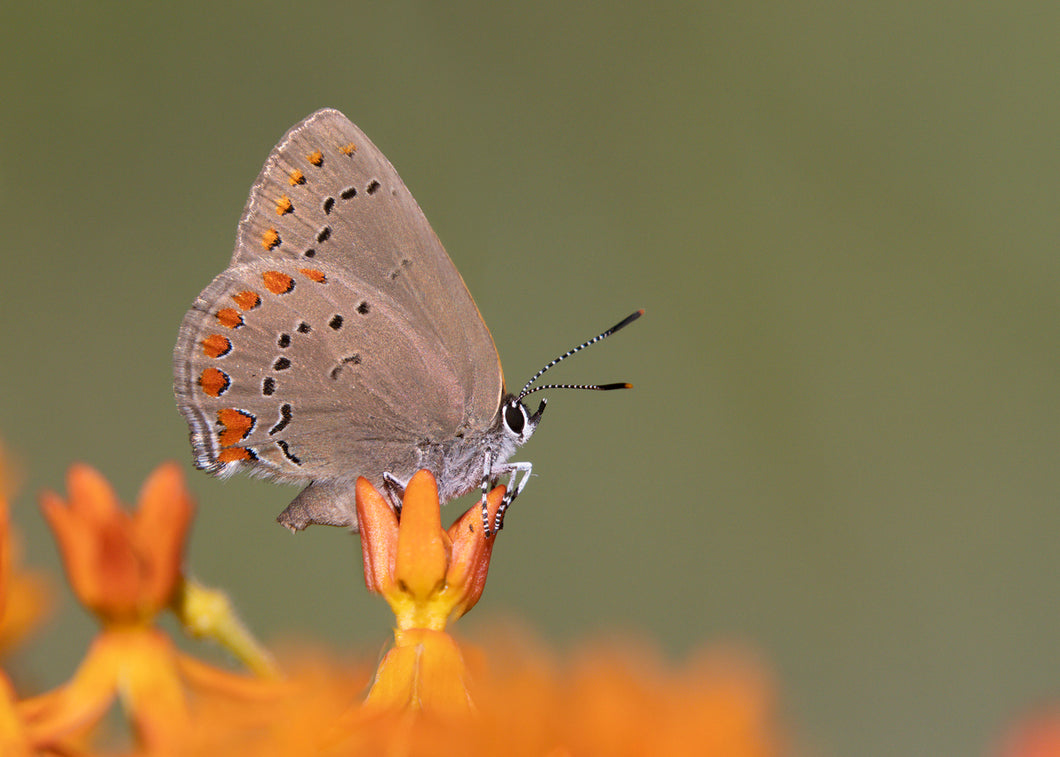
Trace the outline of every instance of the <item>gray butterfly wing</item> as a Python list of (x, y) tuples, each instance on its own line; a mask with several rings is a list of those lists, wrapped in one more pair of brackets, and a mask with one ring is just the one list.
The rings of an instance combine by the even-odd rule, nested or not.
[[(180, 409), (188, 421), (197, 466), (223, 476), (240, 469), (290, 482), (316, 482), (302, 496), (328, 486), (344, 487), (357, 475), (366, 475), (378, 488), (384, 470), (405, 477), (428, 461), (424, 454), (465, 431), (484, 430), (496, 415), (504, 385), (494, 344), (461, 278), (396, 171), (361, 131), (335, 110), (317, 112), (290, 130), (270, 155), (251, 192), (239, 229), (231, 264), (200, 295), (182, 323), (175, 353), (175, 391)], [(322, 507), (313, 506), (310, 521), (331, 522)], [(347, 505), (333, 521), (350, 524)]]
[[(407, 309), (418, 330), (435, 335), (439, 350), (447, 353), (464, 392), (466, 417), (483, 426), (497, 413), (503, 389), (499, 359), (490, 334), (461, 277), (416, 202), (388, 160), (358, 127), (337, 110), (321, 109), (289, 130), (272, 152), (255, 182), (239, 225), (232, 265), (252, 260), (266, 252), (306, 262), (331, 262), (357, 275)], [(429, 416), (443, 410), (433, 406), (429, 403), (415, 412)]]
[[(450, 355), (438, 348), (434, 335), (418, 328), (406, 306), (338, 266), (315, 262), (313, 267), (285, 258), (261, 255), (255, 260), (229, 267), (206, 288), (184, 318), (177, 347), (176, 384), (177, 403), (190, 424), (197, 467), (225, 476), (242, 469), (286, 481), (342, 480), (364, 475), (380, 486), (382, 471), (408, 476), (426, 460), (424, 450), (470, 427), (463, 406), (463, 392)], [(435, 409), (431, 415), (414, 412), (419, 403)]]

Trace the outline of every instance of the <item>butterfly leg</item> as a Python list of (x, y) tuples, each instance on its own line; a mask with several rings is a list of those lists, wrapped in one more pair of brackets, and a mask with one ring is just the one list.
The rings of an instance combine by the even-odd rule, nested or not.
[(406, 486), (402, 483), (389, 472), (383, 472), (382, 476), (384, 485), (384, 491), (396, 514), (400, 516), (402, 508), (402, 502)]
[(487, 497), (491, 481), (492, 471), (492, 454), (487, 450), (484, 455), (484, 467), (481, 482), (481, 507), (484, 537), (488, 539), (492, 534), (489, 523), (489, 518)]
[(507, 510), (515, 499), (523, 490), (528, 482), (532, 472), (532, 464), (528, 461), (505, 464), (505, 470), (509, 475), (507, 490), (494, 519), (494, 531), (500, 531), (503, 527), (504, 517)]

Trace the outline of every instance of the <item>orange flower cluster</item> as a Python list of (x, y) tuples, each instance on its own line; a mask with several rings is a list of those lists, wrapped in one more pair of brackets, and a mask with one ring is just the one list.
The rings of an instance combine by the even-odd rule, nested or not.
[[(709, 653), (675, 672), (650, 659), (620, 650), (590, 650), (566, 666), (504, 632), (489, 650), (458, 643), (445, 631), (448, 624), (472, 608), (482, 594), (496, 537), (484, 538), (477, 504), (448, 529), (441, 528), (436, 483), (428, 472), (419, 472), (407, 486), (400, 516), (363, 478), (356, 487), (365, 576), (369, 590), (381, 594), (395, 612), (394, 644), (377, 668), (315, 649), (284, 660), (280, 675), (234, 617), (223, 596), (192, 584), (182, 574), (183, 549), (194, 509), (176, 465), (163, 465), (146, 481), (136, 509), (127, 512), (103, 477), (84, 465), (70, 469), (67, 498), (45, 493), (40, 504), (61, 550), (68, 579), (79, 601), (96, 615), (101, 627), (69, 681), (54, 690), (27, 697), (0, 674), (0, 756), (129, 754), (106, 729), (103, 718), (116, 700), (123, 706), (136, 755), (615, 755), (701, 755), (768, 757), (785, 751), (776, 726), (771, 684), (759, 664), (724, 652)], [(5, 499), (0, 495), (0, 630), (24, 621), (45, 603), (40, 591), (26, 593), (26, 575), (13, 560)], [(159, 613), (173, 609), (189, 630), (225, 642), (249, 669), (243, 675), (220, 669), (179, 651), (155, 623)], [(505, 492), (498, 486), (488, 497), (490, 513), (495, 513)]]

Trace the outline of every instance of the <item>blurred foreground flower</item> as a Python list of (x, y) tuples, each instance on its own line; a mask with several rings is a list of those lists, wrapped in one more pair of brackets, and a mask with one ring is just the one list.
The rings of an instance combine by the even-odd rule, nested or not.
[(998, 751), (999, 757), (1060, 757), (1060, 705), (1054, 704), (1047, 707), (1040, 707), (1035, 711), (1026, 715), (1011, 728)]
[[(53, 691), (19, 703), (18, 710), (33, 745), (61, 748), (68, 744), (81, 745), (86, 734), (100, 719), (118, 696), (135, 729), (139, 742), (147, 753), (172, 753), (187, 743), (192, 733), (198, 741), (208, 732), (209, 719), (191, 712), (191, 694), (197, 690), (220, 691), (234, 697), (265, 696), (256, 679), (239, 677), (211, 667), (177, 651), (170, 639), (153, 625), (155, 616), (167, 607), (182, 585), (181, 560), (193, 507), (177, 466), (168, 463), (155, 470), (143, 487), (138, 509), (130, 515), (121, 508), (113, 491), (100, 474), (85, 465), (72, 466), (68, 478), (69, 502), (50, 492), (41, 497), (41, 507), (58, 543), (70, 583), (78, 599), (97, 616), (103, 627), (70, 682)], [(193, 721), (200, 730), (191, 731)]]
[[(371, 664), (346, 662), (305, 642), (285, 658), (286, 679), (238, 676), (209, 666), (179, 652), (153, 622), (168, 605), (197, 633), (233, 635), (227, 599), (184, 581), (180, 559), (193, 508), (175, 466), (162, 466), (146, 481), (137, 511), (126, 513), (103, 478), (89, 467), (76, 466), (70, 470), (68, 502), (51, 493), (42, 497), (42, 508), (60, 546), (68, 576), (79, 600), (94, 612), (103, 626), (69, 684), (20, 702), (0, 678), (0, 755), (99, 755), (93, 744), (106, 742), (98, 723), (117, 697), (135, 729), (135, 755), (249, 755), (255, 757), (318, 755), (715, 755), (719, 757), (769, 757), (783, 753), (769, 677), (750, 656), (709, 650), (675, 671), (644, 652), (612, 646), (588, 649), (569, 663), (559, 662), (509, 629), (491, 633), (485, 646), (460, 645), (445, 631), (448, 624), (475, 605), (483, 589), (496, 536), (483, 538), (478, 503), (447, 530), (441, 528), (436, 485), (429, 473), (420, 472), (408, 484), (400, 514), (363, 479), (357, 487), (366, 584), (386, 599), (395, 613), (394, 642), (373, 676)], [(505, 492), (498, 486), (487, 500), (492, 518)]]

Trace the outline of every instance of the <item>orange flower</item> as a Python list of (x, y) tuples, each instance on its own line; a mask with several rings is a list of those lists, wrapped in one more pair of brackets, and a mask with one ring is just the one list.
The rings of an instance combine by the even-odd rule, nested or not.
[[(381, 663), (367, 701), (370, 705), (385, 708), (428, 709), (437, 713), (461, 714), (470, 711), (464, 660), (456, 643), (444, 631), (446, 624), (467, 612), (478, 601), (484, 588), (495, 536), (483, 537), (479, 505), (472, 506), (447, 532), (441, 528), (437, 484), (432, 474), (424, 469), (413, 476), (405, 491), (400, 519), (383, 496), (363, 477), (357, 480), (356, 497), (366, 584), (370, 591), (382, 594), (396, 615), (395, 644)], [(500, 485), (487, 498), (491, 518), (495, 515), (506, 490)]]
[[(197, 691), (219, 691), (236, 698), (272, 696), (276, 691), (258, 680), (240, 677), (209, 667), (177, 651), (170, 639), (152, 625), (155, 616), (180, 595), (185, 586), (181, 572), (182, 553), (193, 507), (176, 464), (167, 464), (154, 471), (142, 489), (139, 508), (131, 515), (121, 508), (113, 491), (100, 474), (83, 464), (72, 467), (68, 475), (69, 503), (52, 493), (43, 494), (40, 505), (57, 539), (70, 583), (79, 599), (97, 615), (104, 626), (69, 683), (43, 695), (19, 702), (18, 709), (33, 745), (60, 748), (83, 737), (107, 711), (115, 697), (120, 698), (145, 752), (169, 754), (183, 749), (192, 741), (208, 740), (210, 720), (195, 716), (192, 699)], [(237, 725), (236, 719), (218, 725), (229, 732)]]
[[(414, 475), (406, 488), (400, 518), (381, 494), (363, 477), (357, 480), (356, 495), (366, 582), (369, 591), (382, 594), (395, 613), (398, 630), (421, 629), (443, 630), (449, 620), (455, 620), (476, 604), (484, 588), (496, 533), (487, 538), (482, 536), (480, 506), (474, 505), (446, 531), (442, 530), (436, 481), (430, 471), (422, 470)], [(488, 496), (490, 519), (494, 516), (506, 491), (499, 485)]]
[(1010, 728), (997, 752), (1002, 757), (1060, 757), (1060, 706), (1052, 704), (1040, 707), (1024, 716)]
[(74, 465), (68, 473), (69, 504), (65, 504), (58, 495), (47, 491), (41, 498), (41, 508), (59, 544), (69, 581), (79, 600), (107, 623), (142, 623), (148, 621), (167, 605), (179, 583), (184, 540), (193, 512), (193, 505), (183, 485), (180, 469), (174, 464), (166, 464), (157, 469), (147, 481), (141, 493), (139, 508), (131, 515), (121, 508), (113, 490), (99, 473), (85, 465)]

